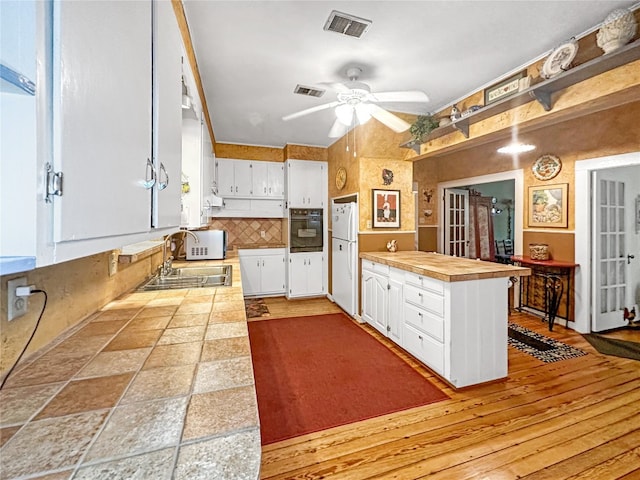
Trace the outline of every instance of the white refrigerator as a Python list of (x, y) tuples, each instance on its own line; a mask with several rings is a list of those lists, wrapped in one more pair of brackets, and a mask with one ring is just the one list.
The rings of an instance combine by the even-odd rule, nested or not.
[(358, 222), (358, 203), (341, 203), (332, 205), (332, 295), (334, 302), (340, 306), (349, 316), (356, 317), (358, 310), (358, 244), (357, 240)]

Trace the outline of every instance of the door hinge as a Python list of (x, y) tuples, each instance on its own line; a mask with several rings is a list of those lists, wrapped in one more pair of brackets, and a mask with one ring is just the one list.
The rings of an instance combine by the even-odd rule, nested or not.
[(386, 328), (386, 329), (389, 333), (391, 330), (390, 325), (387, 325)]
[(45, 163), (45, 201), (48, 203), (52, 203), (52, 196), (63, 196), (63, 172), (54, 172), (52, 165), (49, 163)]

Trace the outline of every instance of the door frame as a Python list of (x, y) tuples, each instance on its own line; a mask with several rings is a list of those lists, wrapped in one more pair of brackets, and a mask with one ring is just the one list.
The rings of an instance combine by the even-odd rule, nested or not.
[(592, 244), (591, 239), (591, 171), (627, 166), (640, 165), (640, 152), (629, 153), (586, 160), (576, 161), (575, 166), (575, 205), (589, 205), (589, 215), (575, 215), (575, 234), (574, 239), (575, 263), (579, 264), (575, 274), (575, 316), (574, 329), (581, 333), (591, 333), (591, 286), (592, 278), (591, 257)]
[(508, 171), (454, 180), (437, 184), (438, 206), (438, 223), (437, 242), (438, 252), (444, 252), (444, 240), (443, 236), (444, 228), (444, 191), (448, 188), (458, 188), (469, 185), (498, 182), (501, 181), (514, 180), (514, 192), (513, 215), (514, 226), (513, 230), (514, 236), (514, 255), (522, 255), (523, 227), (523, 211), (524, 173), (522, 169)]

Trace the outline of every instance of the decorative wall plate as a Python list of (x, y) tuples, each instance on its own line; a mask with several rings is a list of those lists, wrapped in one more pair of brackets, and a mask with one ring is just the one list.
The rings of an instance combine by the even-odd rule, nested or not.
[(559, 158), (554, 155), (546, 154), (539, 157), (532, 166), (532, 170), (533, 174), (537, 179), (542, 181), (549, 180), (557, 176), (561, 169), (562, 164)]
[(336, 173), (335, 182), (337, 189), (340, 190), (345, 187), (347, 177), (347, 173), (345, 168), (344, 167), (340, 167), (337, 171)]
[(577, 53), (578, 49), (578, 43), (574, 38), (558, 46), (548, 57), (542, 67), (541, 76), (546, 79), (551, 78), (569, 69), (571, 64)]

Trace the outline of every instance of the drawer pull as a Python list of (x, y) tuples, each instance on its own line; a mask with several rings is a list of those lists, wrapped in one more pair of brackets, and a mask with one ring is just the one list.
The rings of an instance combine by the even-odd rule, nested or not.
[(423, 314), (422, 312), (418, 312), (418, 315), (422, 320)]
[(419, 291), (418, 295), (421, 299), (423, 296), (424, 295), (420, 292)]
[(421, 335), (418, 335), (418, 337), (422, 342), (423, 338)]

